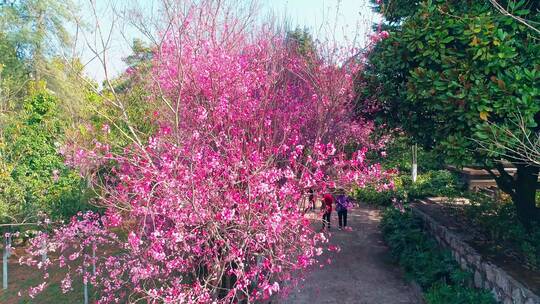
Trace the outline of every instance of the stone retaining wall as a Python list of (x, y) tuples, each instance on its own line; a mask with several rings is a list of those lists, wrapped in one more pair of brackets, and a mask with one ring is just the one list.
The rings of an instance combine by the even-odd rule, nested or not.
[(507, 304), (540, 304), (540, 297), (534, 293), (512, 277), (502, 269), (491, 263), (482, 259), (482, 256), (474, 249), (463, 241), (459, 236), (440, 224), (427, 214), (417, 208), (411, 208), (414, 214), (423, 220), (425, 227), (436, 239), (441, 245), (451, 250), (453, 257), (458, 261), (462, 268), (469, 270), (474, 274), (474, 283), (476, 287), (491, 290), (495, 297), (500, 303)]

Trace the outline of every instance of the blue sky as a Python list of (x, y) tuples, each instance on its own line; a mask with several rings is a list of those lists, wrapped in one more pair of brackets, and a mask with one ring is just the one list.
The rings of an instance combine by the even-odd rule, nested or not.
[[(364, 44), (363, 40), (371, 29), (371, 25), (379, 18), (371, 11), (369, 0), (259, 0), (261, 16), (274, 15), (280, 20), (286, 20), (291, 28), (299, 27), (309, 29), (316, 39), (336, 41), (340, 43), (352, 40), (354, 36), (358, 36), (360, 45)], [(126, 68), (121, 59), (130, 53), (129, 43), (133, 38), (143, 36), (133, 29), (124, 31), (124, 35), (117, 34), (119, 29), (115, 27), (108, 58), (111, 77), (120, 73)], [(105, 78), (101, 64), (95, 60), (91, 60), (92, 54), (87, 47), (81, 47), (80, 51), (84, 61), (89, 62), (86, 68), (87, 75), (100, 82)], [(102, 26), (107, 30), (111, 27), (110, 16), (110, 7), (105, 5), (109, 1), (97, 0), (98, 12)], [(129, 7), (136, 1), (132, 0), (115, 0), (115, 5), (121, 7)], [(79, 0), (83, 7), (83, 18), (91, 18), (88, 7), (84, 8), (88, 0)], [(156, 0), (139, 0), (144, 6)]]
[(371, 10), (370, 5), (368, 0), (262, 0), (263, 11), (272, 11), (276, 13), (280, 16), (286, 15), (288, 20), (295, 26), (306, 27), (310, 29), (314, 34), (320, 38), (325, 39), (328, 33), (335, 31), (338, 35), (337, 39), (339, 40), (343, 34), (351, 36), (358, 30), (363, 31), (369, 30), (372, 24), (376, 20), (376, 16)]

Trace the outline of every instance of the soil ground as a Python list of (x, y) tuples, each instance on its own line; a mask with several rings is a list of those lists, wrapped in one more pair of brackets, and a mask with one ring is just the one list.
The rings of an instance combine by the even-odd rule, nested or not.
[(352, 231), (338, 231), (337, 226), (337, 214), (332, 212), (332, 223), (330, 243), (341, 246), (341, 253), (331, 252), (320, 257), (324, 260), (332, 258), (331, 264), (314, 270), (307, 276), (305, 281), (285, 300), (279, 300), (280, 304), (329, 304), (333, 303), (348, 304), (409, 304), (422, 303), (415, 293), (414, 288), (403, 279), (403, 275), (399, 268), (390, 261), (388, 250), (383, 241), (378, 226), (380, 219), (380, 211), (375, 208), (363, 205), (349, 211), (348, 223)]

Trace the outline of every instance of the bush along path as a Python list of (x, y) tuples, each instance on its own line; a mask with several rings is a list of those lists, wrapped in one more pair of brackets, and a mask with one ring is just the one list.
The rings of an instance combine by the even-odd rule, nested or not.
[(414, 290), (403, 278), (401, 270), (389, 258), (388, 249), (384, 243), (378, 227), (380, 220), (380, 211), (374, 207), (363, 205), (349, 210), (348, 223), (352, 231), (338, 231), (337, 226), (337, 216), (334, 211), (331, 220), (331, 231), (330, 242), (341, 247), (341, 253), (325, 253), (320, 258), (324, 260), (331, 259), (331, 263), (315, 270), (308, 274), (305, 281), (285, 300), (278, 301), (283, 304), (304, 303), (317, 304), (334, 303), (357, 304), (406, 304), (421, 303)]
[(490, 291), (473, 288), (472, 274), (461, 269), (449, 252), (438, 247), (436, 241), (424, 232), (420, 220), (414, 217), (410, 211), (402, 212), (394, 208), (388, 208), (383, 214), (380, 227), (384, 238), (390, 249), (391, 256), (404, 269), (408, 279), (416, 281), (421, 287), (424, 292), (424, 296), (426, 304), (492, 304), (496, 303)]

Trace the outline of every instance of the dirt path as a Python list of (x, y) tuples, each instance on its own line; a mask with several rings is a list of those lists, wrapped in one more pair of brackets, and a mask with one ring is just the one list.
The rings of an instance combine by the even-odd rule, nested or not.
[(349, 225), (353, 231), (337, 231), (337, 214), (333, 212), (332, 217), (331, 243), (340, 245), (342, 249), (340, 253), (332, 253), (332, 256), (322, 256), (323, 260), (332, 257), (332, 263), (321, 269), (317, 269), (310, 273), (303, 284), (299, 286), (297, 291), (291, 294), (287, 300), (281, 300), (280, 304), (324, 304), (328, 303), (353, 304), (410, 304), (421, 303), (415, 295), (412, 287), (403, 280), (401, 272), (398, 267), (392, 264), (389, 259), (387, 250), (377, 226), (380, 220), (379, 211), (367, 206), (362, 206), (349, 211)]

